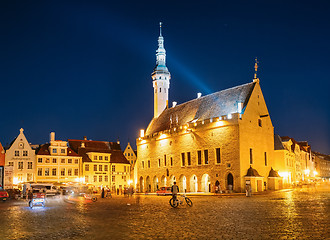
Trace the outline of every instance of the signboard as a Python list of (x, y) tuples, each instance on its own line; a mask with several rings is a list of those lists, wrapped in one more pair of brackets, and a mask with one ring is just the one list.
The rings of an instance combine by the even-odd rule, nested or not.
[(4, 171), (4, 188), (8, 189), (13, 188), (13, 166), (5, 166)]

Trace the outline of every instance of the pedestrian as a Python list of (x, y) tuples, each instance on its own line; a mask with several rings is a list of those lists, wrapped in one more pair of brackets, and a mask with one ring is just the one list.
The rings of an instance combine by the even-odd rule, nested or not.
[(33, 193), (31, 189), (29, 189), (28, 192), (27, 196), (29, 201), (29, 207), (33, 198)]
[(179, 187), (175, 184), (177, 183), (175, 181), (173, 186), (172, 184), (171, 190), (173, 199), (174, 199), (174, 202), (177, 198), (177, 195), (179, 191)]
[(103, 186), (101, 194), (101, 198), (104, 198), (105, 191)]

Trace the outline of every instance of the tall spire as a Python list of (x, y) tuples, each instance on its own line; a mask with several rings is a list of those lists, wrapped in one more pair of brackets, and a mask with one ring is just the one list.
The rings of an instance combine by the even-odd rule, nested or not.
[(259, 63), (257, 59), (257, 56), (255, 59), (255, 63), (254, 68), (255, 70), (253, 82), (259, 82), (259, 78), (257, 78), (258, 63)]
[(153, 80), (154, 94), (154, 118), (157, 118), (168, 106), (168, 93), (170, 82), (171, 75), (166, 66), (166, 51), (164, 47), (164, 38), (162, 35), (162, 21), (159, 24), (159, 31), (160, 29), (158, 40), (158, 48), (156, 51), (156, 65), (151, 75)]

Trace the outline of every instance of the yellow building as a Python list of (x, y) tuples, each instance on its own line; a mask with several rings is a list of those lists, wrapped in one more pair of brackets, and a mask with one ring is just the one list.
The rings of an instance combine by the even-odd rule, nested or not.
[(110, 142), (104, 141), (96, 141), (88, 140), (85, 136), (84, 140), (68, 140), (71, 148), (82, 157), (83, 166), (82, 169), (83, 169), (82, 174), (84, 183), (92, 185), (95, 188), (99, 190), (104, 187), (108, 187), (115, 191), (118, 189), (121, 193), (126, 186), (127, 188), (130, 184), (130, 163), (126, 159), (123, 154), (120, 147), (119, 143)]
[(133, 150), (129, 142), (128, 143), (124, 151), (124, 155), (125, 157), (129, 162), (131, 166), (131, 170), (132, 170), (135, 164), (137, 158), (136, 153), (137, 152)]
[(81, 172), (81, 157), (70, 148), (68, 146), (68, 141), (55, 140), (55, 134), (53, 131), (50, 135), (50, 143), (45, 144), (41, 145), (39, 149), (36, 150), (36, 171), (37, 169), (36, 180), (38, 182), (56, 183), (79, 182), (82, 170)]
[[(214, 93), (203, 97), (199, 96), (195, 99), (178, 105), (174, 102), (173, 107), (168, 108), (168, 98), (170, 75), (165, 63), (164, 39), (160, 33), (158, 45), (156, 66), (152, 74), (154, 92), (154, 117), (145, 132), (141, 131), (141, 137), (137, 139), (137, 157), (135, 183), (139, 191), (155, 192), (161, 186), (171, 186), (174, 181), (178, 182), (181, 191), (194, 192), (212, 192), (220, 186), (221, 190), (243, 192), (247, 184), (251, 185), (252, 191), (264, 191), (267, 187), (275, 189), (281, 179), (272, 169), (274, 158), (274, 133), (272, 124), (256, 73), (252, 82)], [(254, 68), (257, 72), (257, 63)]]

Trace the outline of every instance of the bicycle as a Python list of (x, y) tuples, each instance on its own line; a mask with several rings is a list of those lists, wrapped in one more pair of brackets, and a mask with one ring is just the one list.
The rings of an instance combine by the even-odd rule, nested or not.
[[(172, 207), (175, 208), (184, 203), (184, 200), (187, 204), (187, 205), (191, 207), (193, 204), (191, 200), (187, 197), (185, 196), (187, 195), (183, 194), (181, 195), (177, 195), (176, 199), (175, 199), (172, 197), (169, 202)], [(179, 198), (179, 197), (182, 199), (181, 201)]]

